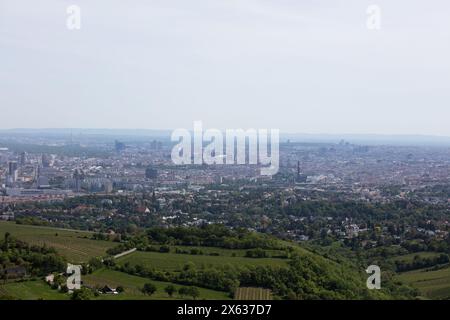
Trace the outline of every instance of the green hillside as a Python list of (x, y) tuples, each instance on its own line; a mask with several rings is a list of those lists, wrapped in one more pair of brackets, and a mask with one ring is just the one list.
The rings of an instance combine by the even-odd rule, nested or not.
[(47, 300), (65, 300), (69, 299), (69, 295), (60, 293), (56, 290), (52, 290), (49, 285), (42, 280), (30, 280), (32, 281), (14, 282), (0, 285), (0, 299), (4, 299), (6, 298), (10, 299), (27, 300), (36, 300), (40, 299)]
[(286, 259), (268, 258), (263, 258), (259, 259), (255, 258), (248, 258), (240, 256), (232, 257), (229, 253), (225, 256), (192, 255), (186, 254), (150, 252), (135, 252), (119, 259), (116, 262), (120, 265), (127, 263), (133, 266), (137, 265), (141, 265), (163, 270), (175, 271), (176, 270), (181, 270), (186, 263), (192, 263), (198, 267), (214, 267), (226, 265), (243, 266), (247, 265), (260, 266), (286, 266)]
[[(85, 276), (87, 283), (119, 285), (129, 288), (128, 295), (120, 295), (114, 299), (126, 298), (135, 299), (141, 298), (138, 287), (146, 282), (154, 282), (159, 289), (165, 283), (173, 283), (177, 285), (194, 286), (204, 289), (203, 298), (216, 299), (232, 296), (237, 287), (253, 287), (270, 289), (275, 298), (294, 299), (367, 299), (400, 297), (387, 287), (379, 291), (368, 290), (365, 283), (367, 276), (363, 269), (350, 261), (340, 258), (339, 263), (303, 248), (296, 244), (278, 240), (272, 237), (243, 230), (232, 231), (220, 226), (208, 226), (204, 230), (184, 228), (148, 231), (148, 238), (142, 234), (128, 239), (119, 245), (113, 242), (94, 240), (90, 239), (91, 233), (81, 231), (20, 225), (10, 223), (0, 222), (0, 237), (8, 232), (15, 238), (34, 244), (53, 247), (70, 262), (87, 262), (90, 258), (105, 256), (108, 249), (121, 250), (137, 247), (138, 251), (110, 262), (107, 269), (101, 269)], [(25, 282), (21, 284), (11, 283), (2, 287), (3, 293), (17, 293), (22, 285), (27, 292), (39, 292), (40, 284)], [(248, 257), (249, 253), (256, 252), (262, 254), (262, 258)], [(52, 293), (44, 290), (41, 297), (52, 298)], [(165, 248), (170, 252), (154, 252)], [(198, 249), (192, 255), (192, 249)]]
[(403, 273), (398, 276), (397, 275), (397, 279), (412, 286), (413, 287), (418, 289), (421, 295), (428, 298), (437, 299), (450, 299), (450, 267), (445, 268), (431, 271), (427, 271), (427, 269), (417, 270), (412, 271)]
[(91, 240), (92, 232), (46, 227), (25, 225), (16, 224), (12, 222), (8, 222), (0, 221), (0, 238), (3, 238), (5, 233), (9, 232), (13, 237), (26, 242), (32, 245), (46, 246), (55, 248), (62, 256), (66, 257), (69, 262), (76, 263), (86, 262), (93, 257), (100, 257), (106, 254), (106, 250), (114, 246), (114, 242), (95, 240)]
[[(164, 289), (172, 283), (166, 282), (154, 281), (141, 277), (126, 274), (121, 272), (106, 269), (96, 270), (93, 274), (83, 276), (83, 282), (88, 285), (102, 287), (106, 285), (115, 288), (122, 286), (125, 290), (124, 292), (118, 295), (100, 295), (97, 299), (118, 300), (126, 300), (130, 299), (134, 300), (151, 299), (168, 299), (170, 298)], [(223, 292), (199, 288), (200, 295), (198, 299), (210, 299), (217, 300), (230, 299), (228, 295)], [(156, 292), (150, 296), (143, 294), (141, 290), (145, 283), (150, 283), (154, 284), (156, 288)], [(174, 294), (173, 299), (184, 299), (189, 297), (177, 295), (179, 294)], [(183, 286), (176, 284), (172, 284), (177, 290)]]

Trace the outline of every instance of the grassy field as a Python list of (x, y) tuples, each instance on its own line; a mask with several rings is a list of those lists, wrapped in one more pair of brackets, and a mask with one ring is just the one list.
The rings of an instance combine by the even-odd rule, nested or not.
[(416, 288), (420, 291), (421, 295), (429, 298), (436, 299), (450, 299), (450, 268), (448, 267), (446, 268), (434, 271), (416, 270), (400, 274), (397, 279), (412, 286)]
[(272, 299), (270, 290), (261, 288), (242, 287), (237, 289), (235, 293), (235, 300), (270, 300)]
[(3, 296), (14, 297), (12, 298), (23, 300), (35, 300), (39, 299), (48, 300), (65, 300), (69, 299), (69, 295), (61, 293), (55, 290), (52, 290), (49, 285), (42, 280), (33, 280), (35, 281), (14, 282), (5, 284), (0, 286), (0, 298)]
[[(397, 279), (419, 290), (421, 296), (433, 299), (446, 299), (450, 298), (450, 268), (445, 268), (434, 271), (426, 271), (426, 269), (415, 270), (401, 273), (397, 276)], [(419, 256), (421, 258), (433, 258), (439, 256), (440, 253), (430, 252), (419, 252), (410, 254), (398, 256), (389, 259), (394, 262), (397, 261), (412, 262), (415, 256)]]
[(419, 256), (421, 258), (434, 258), (439, 256), (441, 254), (437, 252), (418, 252), (414, 253), (403, 255), (393, 257), (388, 260), (395, 261), (413, 262), (415, 256)]
[[(217, 254), (220, 256), (224, 256), (233, 257), (231, 256), (240, 257), (245, 257), (247, 249), (229, 249), (214, 247), (208, 247), (188, 246), (184, 246), (176, 245), (171, 247), (171, 252), (174, 253), (176, 248), (183, 250), (187, 250), (188, 251), (194, 249), (201, 250), (204, 255)], [(280, 256), (286, 254), (281, 250), (275, 250), (265, 249), (266, 254), (270, 257), (275, 257)], [(157, 248), (160, 246), (154, 246)]]
[(0, 224), (0, 237), (3, 237), (7, 231), (14, 237), (30, 244), (41, 245), (45, 244), (49, 247), (54, 247), (59, 253), (67, 258), (70, 262), (75, 263), (86, 262), (92, 257), (97, 257), (105, 255), (107, 249), (116, 245), (112, 242), (106, 241), (90, 240), (85, 237), (91, 237), (92, 233), (84, 231), (68, 230), (56, 228), (45, 227), (24, 225), (20, 225), (10, 222), (2, 222)]
[(189, 254), (163, 253), (155, 252), (135, 252), (117, 260), (118, 264), (123, 264), (127, 262), (133, 266), (138, 264), (151, 267), (162, 270), (167, 270), (174, 271), (181, 270), (184, 265), (189, 262), (194, 263), (197, 267), (208, 266), (212, 266), (235, 265), (239, 266), (246, 265), (260, 265), (285, 266), (288, 260), (284, 259), (264, 258), (256, 259), (258, 258), (231, 257), (230, 255), (224, 256), (191, 255)]
[[(126, 274), (121, 272), (105, 269), (101, 269), (90, 275), (83, 276), (83, 280), (84, 284), (94, 287), (97, 286), (102, 287), (105, 285), (115, 288), (118, 286), (124, 287), (125, 291), (118, 295), (100, 295), (97, 299), (108, 299), (121, 300), (130, 299), (134, 300), (151, 299), (169, 299), (169, 296), (165, 293), (164, 288), (168, 286), (171, 283), (155, 281), (140, 277)], [(217, 300), (230, 299), (227, 293), (207, 289), (199, 288), (200, 294), (199, 299)], [(152, 296), (144, 295), (141, 290), (145, 283), (153, 283), (157, 289), (155, 293)], [(176, 294), (175, 293), (172, 299), (187, 299), (190, 297), (181, 297)], [(177, 289), (181, 287), (181, 285), (173, 284)]]
[[(164, 290), (170, 283), (166, 282), (153, 281), (145, 278), (129, 275), (121, 272), (105, 269), (101, 269), (91, 274), (82, 277), (83, 283), (92, 287), (102, 287), (106, 285), (114, 288), (121, 286), (126, 290), (122, 293), (117, 295), (111, 295), (101, 294), (94, 300), (145, 300), (150, 299), (154, 300), (165, 299), (191, 299), (190, 297), (181, 297), (176, 293), (170, 298)], [(0, 285), (0, 299), (3, 297), (10, 297), (22, 300), (36, 300), (40, 299), (47, 300), (66, 300), (70, 298), (69, 294), (64, 294), (52, 289), (42, 280), (32, 280), (34, 281), (13, 282)], [(196, 299), (217, 300), (231, 299), (227, 293), (207, 289), (199, 288), (200, 296)], [(141, 289), (145, 283), (150, 283), (154, 284), (157, 290), (152, 296), (142, 294)], [(173, 284), (176, 289), (182, 287), (181, 285)]]

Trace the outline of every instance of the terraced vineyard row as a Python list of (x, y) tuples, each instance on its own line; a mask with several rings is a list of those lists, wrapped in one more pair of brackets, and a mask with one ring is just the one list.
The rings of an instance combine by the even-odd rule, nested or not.
[(71, 263), (79, 263), (88, 261), (91, 257), (99, 257), (105, 255), (107, 249), (116, 245), (112, 242), (106, 241), (92, 240), (89, 238), (92, 234), (91, 232), (71, 230), (24, 225), (20, 225), (9, 222), (0, 222), (0, 238), (8, 231), (13, 237), (31, 244), (40, 245), (45, 245), (49, 247), (54, 247), (59, 253), (67, 258)]
[(272, 299), (270, 290), (261, 288), (256, 288), (242, 287), (237, 289), (235, 293), (235, 299), (238, 300), (270, 300)]

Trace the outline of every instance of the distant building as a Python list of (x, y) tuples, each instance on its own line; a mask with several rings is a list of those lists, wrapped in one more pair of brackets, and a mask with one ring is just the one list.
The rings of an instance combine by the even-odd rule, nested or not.
[(306, 183), (307, 181), (308, 176), (304, 174), (303, 175), (300, 171), (300, 161), (298, 161), (297, 164), (297, 173), (296, 182), (301, 183)]
[(161, 150), (162, 148), (162, 142), (154, 140), (153, 140), (151, 144), (151, 149), (154, 150)]
[(75, 169), (73, 176), (74, 182), (74, 191), (76, 192), (80, 192), (81, 190), (81, 185), (84, 178), (84, 173), (79, 169)]
[(118, 294), (117, 289), (109, 287), (110, 286), (106, 285), (100, 290), (103, 294)]
[(126, 147), (124, 143), (117, 140), (115, 142), (115, 148), (116, 152), (121, 152), (121, 151), (125, 150)]
[(10, 186), (11, 186), (17, 181), (18, 177), (18, 163), (14, 161), (12, 161), (8, 163), (8, 170), (7, 185)]
[(69, 195), (73, 193), (69, 190), (64, 190), (42, 189), (33, 189), (13, 188), (6, 188), (6, 194), (7, 196), (18, 197), (28, 197), (49, 196), (60, 196)]
[(9, 161), (8, 167), (9, 171), (8, 171), (10, 176), (14, 176), (18, 170), (18, 166), (17, 162), (13, 161), (11, 161), (10, 163)]
[(104, 205), (113, 205), (113, 201), (110, 199), (103, 199), (102, 201), (101, 199), (101, 204)]
[(111, 193), (113, 190), (113, 183), (110, 179), (104, 178), (85, 178), (81, 184), (81, 188), (89, 192), (102, 192)]
[(20, 165), (22, 166), (26, 164), (26, 153), (24, 150), (22, 153), (21, 151), (20, 158)]
[(42, 165), (43, 168), (47, 168), (51, 166), (51, 157), (45, 154), (43, 154), (41, 159)]
[(112, 181), (108, 180), (105, 180), (103, 185), (104, 189), (105, 192), (107, 193), (111, 193), (113, 190), (113, 185)]
[(156, 169), (150, 166), (146, 168), (145, 175), (147, 179), (156, 179), (157, 177), (157, 173), (158, 173)]
[(14, 212), (7, 211), (9, 212), (6, 212), (0, 215), (0, 220), (3, 220), (10, 221), (14, 220)]
[(48, 189), (50, 188), (50, 184), (48, 178), (44, 176), (39, 176), (37, 180), (37, 188), (40, 189)]

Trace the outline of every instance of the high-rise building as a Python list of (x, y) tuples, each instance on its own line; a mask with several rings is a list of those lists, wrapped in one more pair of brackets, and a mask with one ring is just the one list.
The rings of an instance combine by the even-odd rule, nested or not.
[(117, 140), (115, 142), (115, 148), (116, 152), (121, 152), (121, 151), (125, 150), (126, 147), (124, 143)]
[(300, 165), (300, 161), (298, 161), (297, 164), (297, 176), (296, 181), (300, 183), (306, 183), (308, 176), (305, 174), (301, 174)]
[(154, 168), (150, 166), (149, 165), (146, 169), (145, 174), (146, 178), (149, 179), (156, 179), (157, 177), (157, 170)]
[(113, 183), (111, 181), (107, 180), (108, 181), (105, 181), (103, 185), (104, 187), (104, 191), (107, 193), (111, 193), (113, 190)]
[(43, 168), (47, 168), (51, 166), (51, 157), (45, 154), (43, 154), (42, 157), (42, 166)]
[(18, 163), (14, 161), (10, 161), (12, 162), (9, 162), (8, 167), (9, 171), (8, 172), (9, 176), (11, 177), (13, 182), (15, 182), (17, 180), (18, 176)]
[(8, 165), (9, 171), (9, 175), (13, 175), (14, 173), (14, 172), (18, 170), (18, 166), (17, 162), (13, 161), (10, 161)]
[(20, 158), (20, 165), (22, 166), (26, 164), (26, 153), (24, 150), (22, 153), (21, 151)]
[(161, 150), (162, 148), (162, 142), (160, 141), (153, 140), (151, 143), (150, 148), (153, 150)]
[(81, 185), (84, 178), (84, 174), (81, 169), (76, 169), (73, 175), (73, 179), (75, 180), (75, 186), (74, 191), (79, 192), (81, 191)]
[(17, 180), (18, 178), (18, 163), (14, 161), (10, 161), (8, 164), (8, 173), (6, 181), (7, 186), (13, 186)]

